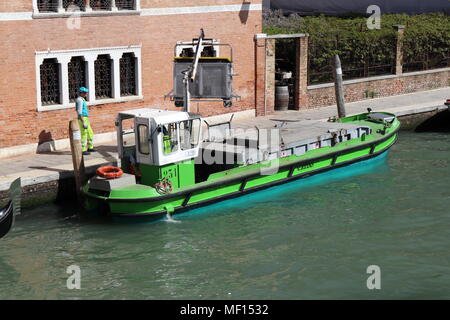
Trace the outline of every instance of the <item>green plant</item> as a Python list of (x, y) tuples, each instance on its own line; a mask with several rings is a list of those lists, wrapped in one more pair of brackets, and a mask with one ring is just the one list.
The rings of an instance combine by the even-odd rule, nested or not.
[[(301, 17), (297, 15), (283, 16), (279, 10), (264, 13), (264, 32), (270, 35), (276, 34), (309, 33), (309, 83), (312, 84), (332, 81), (332, 72), (331, 61), (335, 54), (339, 54), (343, 67), (344, 79), (356, 78), (393, 73), (398, 33), (394, 25), (405, 25), (405, 30), (403, 40), (403, 60), (406, 66), (410, 65), (414, 69), (414, 63), (420, 61), (419, 70), (431, 68), (448, 66), (450, 56), (449, 52), (450, 44), (450, 16), (443, 14), (426, 14), (411, 16), (403, 14), (391, 14), (382, 16), (382, 28), (378, 30), (368, 30), (366, 23), (366, 18), (359, 16), (338, 17), (314, 16)], [(285, 59), (295, 56), (295, 46), (293, 40), (287, 40), (282, 44), (277, 46), (277, 55)]]

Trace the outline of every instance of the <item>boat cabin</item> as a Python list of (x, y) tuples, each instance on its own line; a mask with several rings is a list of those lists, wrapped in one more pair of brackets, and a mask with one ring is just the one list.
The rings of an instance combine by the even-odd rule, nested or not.
[(158, 109), (144, 108), (140, 109), (130, 110), (119, 113), (116, 121), (119, 159), (121, 159), (121, 168), (126, 173), (136, 174), (141, 177), (141, 184), (152, 185), (165, 177), (169, 178), (176, 188), (186, 184), (181, 180), (189, 180), (190, 184), (195, 176), (193, 159), (198, 156), (201, 145), (201, 131), (202, 127), (200, 115), (187, 112), (173, 111), (167, 111)]

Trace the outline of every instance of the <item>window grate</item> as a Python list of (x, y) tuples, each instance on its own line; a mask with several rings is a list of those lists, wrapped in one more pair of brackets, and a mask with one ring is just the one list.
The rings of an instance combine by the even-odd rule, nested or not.
[(69, 93), (69, 98), (71, 102), (75, 101), (78, 95), (78, 89), (81, 87), (86, 87), (86, 63), (82, 57), (73, 57), (68, 65), (68, 71)]
[(90, 0), (90, 7), (94, 10), (111, 10), (111, 0)]
[(79, 11), (84, 10), (85, 6), (85, 0), (63, 0), (63, 7), (66, 9), (72, 9), (76, 10), (78, 8)]
[(112, 61), (108, 55), (99, 55), (95, 63), (95, 74), (96, 98), (99, 99), (112, 98)]
[(43, 63), (40, 67), (41, 96), (42, 105), (49, 105), (60, 104), (60, 86), (59, 65), (56, 59), (45, 59)]
[(119, 11), (120, 10), (134, 10), (135, 8), (135, 0), (116, 0), (116, 5)]
[(58, 10), (58, 0), (38, 0), (37, 3), (38, 8), (39, 12), (57, 12)]
[(121, 96), (137, 95), (136, 84), (136, 59), (132, 53), (125, 53), (120, 60), (120, 80)]

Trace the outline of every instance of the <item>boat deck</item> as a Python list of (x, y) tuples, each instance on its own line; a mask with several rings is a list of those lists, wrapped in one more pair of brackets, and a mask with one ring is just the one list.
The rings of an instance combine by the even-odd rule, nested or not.
[[(270, 160), (280, 157), (285, 157), (294, 154), (299, 156), (305, 154), (307, 151), (328, 146), (332, 146), (337, 143), (357, 138), (364, 134), (370, 134), (371, 128), (365, 124), (354, 124), (334, 122), (326, 122), (314, 120), (308, 120), (292, 121), (283, 119), (281, 120), (266, 120), (247, 125), (241, 122), (238, 126), (219, 124), (215, 126), (210, 126), (214, 132), (214, 137), (210, 141), (204, 142), (202, 148), (203, 150), (202, 155), (208, 154), (225, 160), (234, 159), (240, 164), (250, 164), (262, 161)], [(221, 134), (217, 133), (221, 130)]]

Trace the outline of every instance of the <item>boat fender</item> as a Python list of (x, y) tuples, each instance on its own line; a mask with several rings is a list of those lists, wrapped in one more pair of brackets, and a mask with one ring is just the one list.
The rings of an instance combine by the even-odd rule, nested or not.
[(173, 191), (173, 187), (172, 182), (168, 179), (164, 177), (160, 182), (154, 185), (154, 187), (159, 194), (164, 195), (171, 193)]
[(115, 179), (120, 178), (123, 174), (123, 172), (121, 168), (110, 166), (105, 166), (97, 169), (96, 174), (101, 177), (108, 179)]

